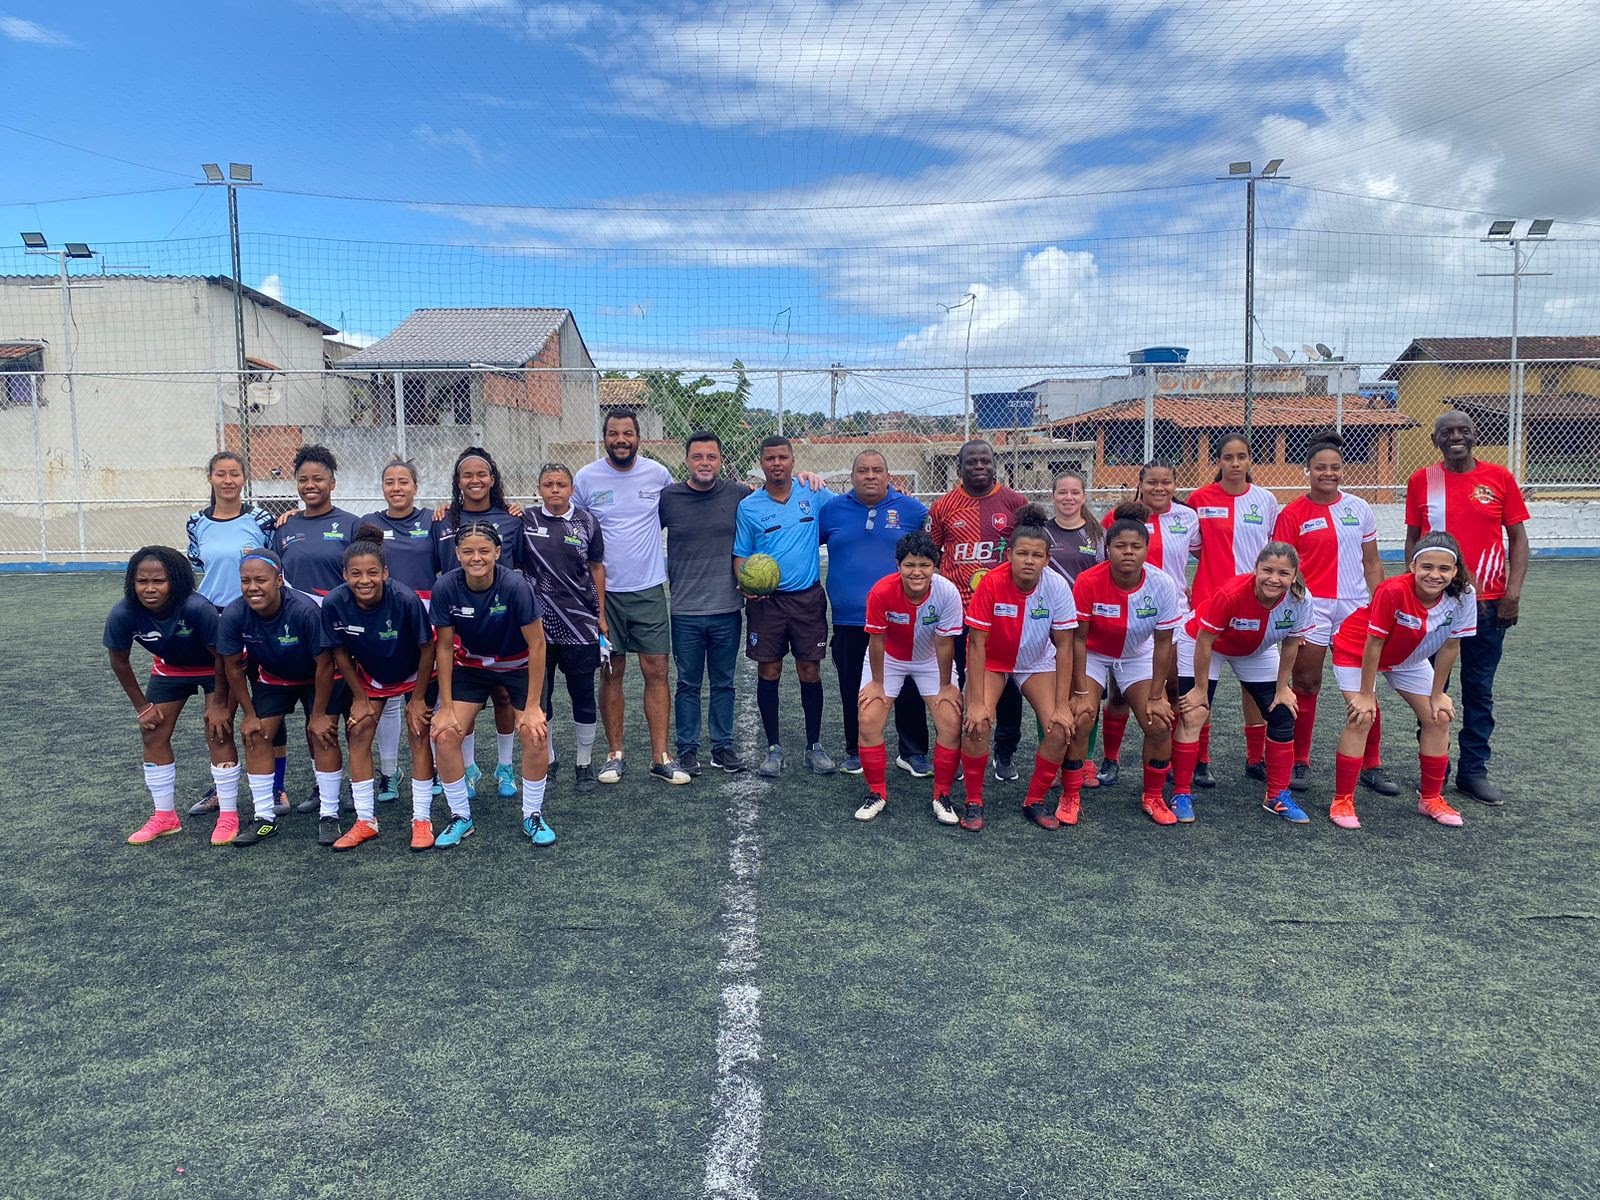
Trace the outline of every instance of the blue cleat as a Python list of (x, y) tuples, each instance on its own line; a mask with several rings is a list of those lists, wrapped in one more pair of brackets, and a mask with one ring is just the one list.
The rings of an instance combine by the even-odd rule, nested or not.
[(513, 764), (502, 764), (497, 766), (494, 773), (497, 783), (498, 795), (502, 798), (511, 798), (517, 796), (520, 790), (514, 772)]
[(448, 848), (456, 846), (466, 838), (471, 836), (475, 831), (474, 823), (470, 817), (461, 817), (457, 816), (452, 818), (444, 830), (438, 834), (435, 840), (435, 846), (441, 848)]
[(1176, 793), (1171, 800), (1170, 807), (1179, 823), (1192, 823), (1196, 820), (1193, 804), (1193, 796), (1188, 793)]
[(546, 822), (541, 812), (523, 819), (522, 828), (525, 835), (529, 837), (535, 847), (544, 847), (554, 844), (557, 839), (556, 833)]
[(379, 773), (376, 800), (381, 803), (386, 803), (396, 801), (399, 795), (398, 788), (392, 775)]
[(465, 780), (467, 785), (468, 799), (473, 800), (477, 798), (477, 783), (482, 777), (482, 770), (474, 763), (468, 763), (465, 768)]
[(1280, 816), (1291, 823), (1306, 824), (1310, 820), (1306, 813), (1297, 806), (1289, 789), (1284, 789), (1273, 799), (1263, 801), (1263, 808), (1270, 813)]

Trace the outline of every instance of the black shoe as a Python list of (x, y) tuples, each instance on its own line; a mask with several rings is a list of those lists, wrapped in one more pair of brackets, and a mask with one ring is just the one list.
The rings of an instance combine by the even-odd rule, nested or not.
[(1245, 778), (1265, 783), (1267, 776), (1266, 768), (1264, 762), (1247, 763), (1245, 770)]
[(318, 820), (318, 845), (326, 847), (331, 846), (338, 840), (342, 833), (339, 819), (335, 817), (323, 817)]
[(280, 826), (274, 821), (257, 819), (252, 821), (241, 829), (231, 843), (235, 846), (251, 846), (276, 834)]
[(295, 811), (302, 814), (307, 814), (319, 811), (320, 807), (320, 791), (314, 785), (307, 797), (295, 806)]
[(1398, 796), (1402, 789), (1381, 765), (1377, 767), (1361, 770), (1359, 777), (1359, 784), (1380, 796)]
[(1120, 776), (1120, 763), (1112, 760), (1102, 760), (1097, 770), (1098, 786), (1103, 787), (1110, 787), (1116, 785)]
[(591, 792), (597, 789), (599, 785), (592, 764), (575, 765), (575, 790), (579, 793)]
[(1480, 803), (1490, 806), (1502, 806), (1506, 801), (1505, 793), (1484, 774), (1465, 777), (1458, 776), (1455, 782), (1455, 790), (1472, 798)]
[(1018, 780), (1019, 775), (1013, 763), (1012, 757), (995, 754), (993, 761), (992, 775), (996, 781), (1005, 782)]
[(959, 822), (960, 829), (970, 832), (978, 832), (982, 830), (984, 822), (983, 805), (969, 801), (964, 804), (962, 817)]
[(1055, 830), (1060, 828), (1060, 823), (1054, 814), (1056, 806), (1043, 802), (1024, 805), (1024, 813), (1027, 819), (1042, 829)]
[(733, 747), (712, 748), (710, 759), (713, 766), (717, 767), (729, 773), (740, 773), (748, 770), (748, 765), (739, 755)]
[(696, 751), (691, 750), (680, 752), (677, 757), (678, 765), (692, 777), (699, 777), (702, 773), (702, 766)]
[(1309, 789), (1310, 783), (1310, 774), (1308, 764), (1296, 762), (1293, 766), (1289, 786), (1292, 791), (1304, 791)]
[(1193, 786), (1198, 788), (1211, 789), (1217, 787), (1217, 782), (1208, 762), (1198, 762), (1194, 770), (1192, 782)]

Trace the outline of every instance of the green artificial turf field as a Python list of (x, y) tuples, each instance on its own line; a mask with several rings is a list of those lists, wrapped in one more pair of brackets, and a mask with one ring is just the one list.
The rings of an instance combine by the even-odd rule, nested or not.
[[(891, 808), (870, 826), (851, 820), (861, 782), (799, 774), (798, 692), (785, 685), (790, 775), (776, 785), (711, 774), (682, 789), (647, 781), (643, 723), (630, 732), (631, 778), (577, 799), (565, 765), (547, 807), (561, 841), (537, 852), (516, 832), (516, 800), (479, 802), (479, 835), (454, 851), (412, 855), (405, 848), (406, 801), (382, 809), (382, 838), (346, 856), (318, 849), (313, 819), (293, 816), (280, 839), (250, 851), (208, 846), (209, 819), (186, 818), (184, 834), (138, 849), (122, 841), (147, 816), (133, 715), (106, 668), (98, 633), (121, 582), (112, 576), (5, 577), (0, 692), (7, 827), (0, 841), (0, 1145), (0, 1197), (668, 1197), (708, 1195), (708, 1148), (740, 1151), (748, 1171), (711, 1171), (711, 1184), (762, 1197), (1372, 1196), (1594, 1196), (1600, 1173), (1597, 923), (1592, 640), (1588, 622), (1600, 564), (1536, 562), (1499, 681), (1495, 773), (1513, 797), (1502, 811), (1461, 800), (1466, 828), (1440, 829), (1413, 812), (1414, 750), (1408, 721), (1388, 699), (1387, 760), (1408, 796), (1357, 798), (1364, 829), (1343, 833), (1324, 820), (1338, 701), (1322, 705), (1310, 828), (1273, 821), (1241, 778), (1236, 690), (1220, 690), (1213, 756), (1223, 786), (1199, 797), (1197, 825), (1160, 830), (1138, 813), (1135, 781), (1089, 795), (1080, 828), (1046, 835), (1021, 819), (1022, 782), (988, 786), (990, 826), (978, 837), (934, 825), (925, 783), (891, 770)], [(730, 845), (754, 815), (733, 856), (754, 896), (759, 961), (728, 988)], [(195, 711), (179, 729), (181, 807), (207, 782)], [(759, 750), (749, 676), (739, 697), (742, 750)], [(311, 783), (295, 726), (290, 791)], [(829, 747), (839, 753), (836, 692), (828, 669)]]

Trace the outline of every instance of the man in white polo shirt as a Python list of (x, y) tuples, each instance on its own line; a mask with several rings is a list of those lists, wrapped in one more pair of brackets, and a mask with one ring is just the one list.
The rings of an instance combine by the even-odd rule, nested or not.
[(599, 521), (605, 540), (606, 614), (612, 653), (609, 667), (601, 670), (600, 711), (610, 753), (596, 775), (601, 784), (619, 784), (625, 771), (624, 752), (625, 703), (623, 681), (627, 653), (636, 653), (644, 679), (644, 708), (651, 746), (650, 776), (672, 784), (687, 784), (691, 777), (667, 751), (669, 720), (668, 658), (671, 642), (663, 538), (658, 505), (661, 492), (673, 481), (663, 464), (639, 456), (640, 428), (634, 410), (610, 409), (603, 426), (604, 457), (579, 469), (575, 479), (575, 501)]

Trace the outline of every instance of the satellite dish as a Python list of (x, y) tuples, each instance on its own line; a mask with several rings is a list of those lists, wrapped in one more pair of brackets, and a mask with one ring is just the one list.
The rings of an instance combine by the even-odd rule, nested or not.
[(1319, 341), (1315, 346), (1316, 352), (1325, 360), (1331, 360), (1333, 357), (1333, 350)]
[[(257, 414), (282, 402), (284, 398), (284, 386), (281, 379), (249, 383), (246, 389), (248, 409), (252, 415)], [(224, 404), (228, 409), (236, 411), (240, 408), (237, 393), (224, 393)]]
[(1314, 361), (1317, 357), (1317, 350), (1312, 346), (1308, 344), (1302, 344), (1301, 348), (1306, 357), (1306, 361)]
[(1286, 363), (1292, 361), (1292, 355), (1276, 345), (1269, 348), (1280, 363)]

